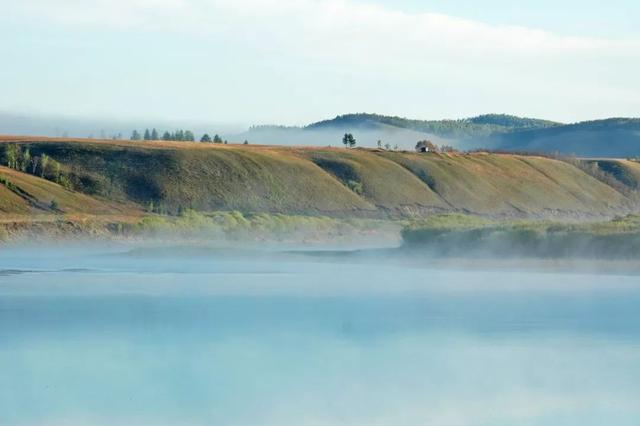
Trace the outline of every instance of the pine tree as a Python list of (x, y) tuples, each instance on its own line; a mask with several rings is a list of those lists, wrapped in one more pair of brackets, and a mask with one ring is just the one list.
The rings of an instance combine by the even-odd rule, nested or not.
[(200, 141), (203, 142), (208, 143), (212, 142), (212, 141), (211, 137), (207, 134), (205, 133), (202, 137)]
[(135, 129), (132, 133), (131, 138), (129, 139), (136, 141), (141, 140), (141, 138), (140, 133), (136, 130)]
[(213, 142), (216, 143), (220, 144), (224, 142), (222, 140), (221, 138), (217, 133), (215, 136), (214, 134)]
[(144, 136), (144, 140), (146, 141), (151, 140), (151, 135), (149, 129), (145, 129)]
[(343, 138), (342, 141), (342, 142), (345, 146), (346, 147), (351, 148), (355, 146), (356, 144), (356, 140), (352, 134), (348, 133), (346, 133)]
[(164, 141), (168, 141), (172, 140), (172, 135), (167, 131), (166, 130), (163, 134), (162, 138)]
[(159, 135), (157, 130), (154, 128), (153, 127), (151, 134), (151, 140), (157, 140), (159, 139)]
[(184, 133), (184, 141), (194, 141), (195, 139), (195, 137), (192, 131), (186, 130)]

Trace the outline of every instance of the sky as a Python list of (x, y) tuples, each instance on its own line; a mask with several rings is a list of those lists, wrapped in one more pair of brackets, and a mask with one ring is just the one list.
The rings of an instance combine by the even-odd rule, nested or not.
[(583, 1), (440, 0), (0, 0), (0, 94), (0, 111), (123, 120), (189, 120), (215, 123), (300, 125), (349, 112), (369, 112), (425, 119), (458, 118), (487, 113), (505, 113), (570, 122), (615, 116), (640, 116), (640, 29), (632, 20), (640, 15), (640, 2), (628, 0)]

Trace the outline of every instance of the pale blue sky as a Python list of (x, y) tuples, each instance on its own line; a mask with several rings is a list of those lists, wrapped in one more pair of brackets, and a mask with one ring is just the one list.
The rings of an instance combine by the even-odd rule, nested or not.
[(373, 0), (377, 3), (413, 12), (435, 12), (468, 18), (493, 24), (529, 26), (570, 35), (613, 37), (638, 36), (640, 32), (638, 21), (640, 14), (640, 2), (636, 0), (615, 0), (611, 1), (593, 0), (543, 0), (533, 1), (485, 0), (479, 1), (459, 0)]
[(296, 0), (36, 0), (21, 3), (0, 1), (0, 54), (4, 64), (0, 69), (0, 110), (81, 116), (93, 118), (191, 120), (233, 124), (275, 123), (300, 124), (348, 112), (374, 112), (421, 118), (455, 118), (490, 112), (501, 112), (567, 121), (573, 121), (611, 116), (640, 116), (640, 30), (631, 19), (640, 16), (640, 5), (631, 0), (518, 2), (497, 0), (482, 1)]

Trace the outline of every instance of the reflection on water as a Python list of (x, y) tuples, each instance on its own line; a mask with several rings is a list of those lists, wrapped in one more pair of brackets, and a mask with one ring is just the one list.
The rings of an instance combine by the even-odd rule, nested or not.
[(352, 264), (266, 254), (195, 253), (176, 257), (84, 249), (64, 252), (16, 250), (0, 253), (0, 282), (0, 425), (9, 425), (425, 425), (636, 425), (640, 415), (640, 289), (637, 276), (456, 271), (403, 267), (379, 260)]

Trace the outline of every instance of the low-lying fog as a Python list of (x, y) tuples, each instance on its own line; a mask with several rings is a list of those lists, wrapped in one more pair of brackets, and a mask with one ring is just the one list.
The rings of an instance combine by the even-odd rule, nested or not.
[(5, 425), (326, 425), (636, 425), (640, 414), (640, 281), (637, 276), (463, 269), (441, 268), (437, 260), (407, 263), (377, 257), (340, 260), (340, 255), (322, 256), (267, 252), (166, 248), (162, 250), (94, 246), (67, 250), (53, 249), (5, 248), (0, 251), (0, 424)]

